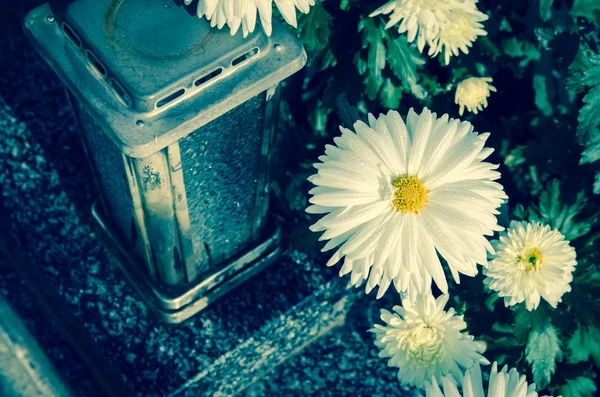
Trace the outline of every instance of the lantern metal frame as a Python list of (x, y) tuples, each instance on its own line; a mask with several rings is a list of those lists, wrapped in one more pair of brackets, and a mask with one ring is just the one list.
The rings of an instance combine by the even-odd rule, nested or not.
[[(306, 62), (306, 54), (299, 41), (275, 20), (271, 37), (258, 31), (245, 38), (210, 28), (209, 22), (191, 16), (187, 19), (175, 19), (173, 12), (184, 12), (170, 3), (158, 0), (78, 0), (59, 8), (45, 4), (31, 11), (26, 18), (24, 30), (36, 48), (65, 84), (80, 126), (94, 124), (120, 151), (132, 198), (136, 240), (135, 253), (123, 245), (121, 234), (111, 218), (110, 207), (102, 195), (92, 210), (96, 233), (107, 245), (125, 274), (151, 310), (163, 320), (172, 323), (182, 322), (276, 260), (281, 251), (279, 225), (267, 213), (269, 186), (269, 165), (277, 114), (280, 82), (303, 67)], [(264, 120), (255, 195), (255, 207), (251, 240), (242, 251), (215, 263), (209, 269), (198, 269), (198, 252), (193, 249), (179, 141), (258, 96), (264, 94)], [(147, 7), (164, 8), (166, 17), (184, 25), (198, 37), (173, 37), (173, 48), (186, 48), (179, 53), (167, 45), (152, 47), (153, 41), (138, 36), (139, 31), (150, 33), (155, 21), (140, 19), (148, 25), (132, 34), (120, 18), (125, 8), (130, 21), (147, 12)], [(148, 169), (160, 170), (161, 175), (168, 175), (167, 183), (147, 189), (152, 180), (141, 180), (140, 175)], [(173, 245), (184, 266), (170, 268), (167, 260), (173, 257)], [(103, 192), (102, 179), (93, 165), (95, 180)], [(84, 133), (84, 145), (90, 159), (91, 143)], [(88, 15), (104, 15), (103, 19), (89, 19)], [(120, 61), (106, 64), (107, 58)]]

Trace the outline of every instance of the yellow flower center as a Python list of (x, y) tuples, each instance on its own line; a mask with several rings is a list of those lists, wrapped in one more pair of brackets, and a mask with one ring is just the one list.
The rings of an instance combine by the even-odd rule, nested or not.
[(392, 181), (392, 185), (397, 188), (394, 193), (394, 197), (392, 203), (395, 209), (400, 212), (411, 213), (416, 213), (422, 209), (427, 202), (428, 192), (424, 185), (424, 183), (415, 176), (406, 176), (397, 178)]
[(517, 256), (518, 261), (523, 264), (527, 272), (534, 271), (539, 271), (543, 264), (544, 259), (539, 248), (533, 248), (528, 250), (522, 255)]
[(405, 341), (408, 351), (416, 363), (423, 366), (428, 366), (439, 357), (442, 352), (442, 336), (439, 331), (439, 330), (428, 325), (422, 325), (411, 330)]

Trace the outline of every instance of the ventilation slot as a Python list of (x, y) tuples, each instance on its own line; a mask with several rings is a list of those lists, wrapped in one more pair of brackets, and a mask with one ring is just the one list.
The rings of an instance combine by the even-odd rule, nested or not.
[(185, 93), (185, 89), (182, 88), (178, 90), (158, 101), (157, 100), (156, 107), (158, 108), (162, 107), (180, 97)]
[(260, 49), (256, 47), (239, 56), (232, 60), (231, 65), (232, 66), (236, 66), (240, 64), (257, 55)]
[(106, 74), (106, 70), (104, 67), (92, 52), (86, 50), (86, 54), (88, 62), (92, 68), (96, 70), (100, 75), (105, 76)]
[(130, 107), (132, 105), (132, 101), (130, 97), (127, 93), (117, 81), (111, 78), (110, 83), (111, 87), (113, 88), (114, 92), (126, 105)]
[(221, 74), (223, 70), (223, 68), (219, 68), (202, 77), (195, 81), (195, 86), (200, 86), (206, 83)]
[(82, 45), (81, 39), (78, 37), (76, 33), (72, 30), (70, 26), (63, 22), (62, 26), (63, 32), (67, 38), (69, 38), (77, 47), (81, 47)]

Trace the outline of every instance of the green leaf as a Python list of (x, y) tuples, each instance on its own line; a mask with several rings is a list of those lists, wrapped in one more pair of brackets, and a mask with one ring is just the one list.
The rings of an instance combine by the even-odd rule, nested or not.
[(523, 205), (521, 204), (517, 204), (513, 213), (513, 216), (515, 220), (519, 221), (523, 221), (527, 219), (527, 213)]
[(540, 0), (539, 6), (540, 14), (540, 15), (544, 21), (548, 21), (551, 17), (552, 13), (552, 8), (553, 0)]
[(402, 90), (400, 87), (396, 87), (392, 82), (391, 79), (387, 78), (384, 83), (379, 95), (380, 97), (382, 106), (391, 109), (396, 109), (399, 107), (400, 101), (402, 97)]
[(494, 291), (493, 290), (492, 294), (487, 297), (485, 301), (485, 305), (490, 312), (493, 312), (494, 310), (495, 303), (500, 299), (499, 295)]
[(539, 388), (543, 388), (548, 385), (556, 368), (555, 362), (562, 360), (562, 352), (560, 347), (560, 343), (556, 329), (548, 320), (543, 320), (534, 322), (528, 340), (526, 350), (526, 361), (530, 364), (533, 375), (533, 380)]
[(405, 34), (395, 39), (390, 36), (386, 30), (385, 41), (388, 51), (388, 62), (391, 69), (395, 76), (404, 84), (405, 88), (414, 94), (418, 99), (423, 99), (428, 95), (418, 83), (419, 76), (416, 70), (418, 65), (423, 65), (425, 62), (419, 55), (418, 51), (414, 48), (409, 46)]
[(510, 37), (512, 38), (507, 39), (502, 42), (502, 47), (506, 55), (515, 58), (525, 58), (518, 65), (523, 68), (527, 66), (531, 61), (536, 61), (540, 59), (541, 55), (537, 47), (537, 46), (526, 40), (521, 40), (515, 36)]
[(326, 48), (329, 44), (329, 40), (331, 32), (330, 26), (332, 25), (332, 17), (323, 6), (320, 2), (313, 6), (308, 14), (302, 14), (298, 21), (298, 27), (299, 37), (307, 51), (320, 51)]
[(376, 99), (379, 92), (384, 82), (384, 80), (382, 72), (386, 65), (386, 49), (383, 42), (384, 31), (376, 25), (372, 18), (362, 17), (359, 23), (358, 29), (362, 34), (362, 47), (367, 50), (367, 58), (365, 63), (360, 53), (356, 54), (354, 61), (360, 74), (365, 76), (364, 81), (366, 88), (367, 97), (372, 100)]
[(590, 89), (583, 99), (584, 104), (579, 113), (578, 122), (579, 120), (578, 134), (579, 138), (585, 143), (599, 133), (600, 123), (600, 118), (597, 116), (600, 111), (600, 54), (590, 57), (590, 67), (583, 75), (582, 80), (582, 84)]
[(363, 49), (368, 49), (367, 64), (367, 68), (370, 73), (375, 76), (381, 76), (382, 71), (386, 65), (386, 49), (383, 42), (384, 30), (377, 26), (376, 25), (373, 18), (363, 17), (360, 21), (358, 26), (359, 32), (362, 32)]
[(527, 310), (525, 306), (520, 304), (515, 312), (514, 326), (513, 331), (515, 336), (520, 343), (525, 343), (528, 339), (530, 330), (532, 326), (534, 319), (532, 315), (533, 314), (537, 315), (537, 313)]
[(548, 98), (548, 94), (546, 86), (546, 77), (542, 75), (536, 74), (533, 78), (533, 85), (535, 92), (535, 96), (534, 101), (536, 105), (542, 112), (546, 116), (551, 115), (553, 111), (552, 106)]
[[(361, 33), (363, 50), (366, 50), (366, 61), (364, 51), (355, 55), (354, 62), (360, 74), (365, 76), (364, 80), (367, 97), (372, 100), (376, 99), (378, 94), (383, 106), (389, 108), (397, 108), (401, 97), (401, 91), (410, 92), (419, 99), (427, 98), (428, 93), (418, 82), (419, 78), (417, 67), (424, 64), (424, 60), (420, 58), (419, 53), (409, 45), (405, 36), (394, 38), (384, 25), (378, 25), (373, 18), (361, 17), (358, 29)], [(389, 77), (384, 77), (384, 70), (389, 66), (387, 73), (391, 72), (402, 84), (399, 88)]]
[(375, 100), (383, 84), (384, 80), (383, 76), (379, 75), (380, 76), (374, 75), (369, 73), (365, 79), (364, 82), (366, 86), (366, 91), (367, 97), (371, 100)]
[(600, 160), (600, 134), (597, 134), (590, 137), (589, 141), (587, 143), (586, 147), (582, 153), (582, 157), (580, 162), (581, 164), (592, 163)]
[(587, 377), (579, 377), (575, 379), (571, 379), (567, 380), (567, 384), (560, 388), (560, 393), (564, 397), (590, 397), (594, 396), (596, 391), (596, 387), (595, 382), (591, 379)]
[(331, 49), (327, 49), (322, 53), (320, 57), (319, 57), (321, 61), (320, 64), (320, 69), (323, 70), (329, 67), (333, 67), (337, 64), (337, 60), (335, 56), (335, 55)]
[(596, 173), (596, 174), (593, 186), (593, 190), (596, 194), (600, 193), (600, 172)]
[(552, 180), (544, 191), (540, 194), (539, 206), (534, 206), (530, 207), (530, 220), (547, 224), (557, 229), (564, 235), (567, 240), (573, 240), (588, 233), (596, 220), (596, 215), (584, 219), (581, 215), (587, 201), (583, 191), (578, 194), (574, 203), (570, 205), (561, 201), (560, 196), (560, 183), (556, 180)]
[(314, 106), (310, 110), (310, 112), (308, 116), (308, 120), (312, 127), (312, 130), (322, 136), (327, 136), (327, 129), (326, 131), (328, 115), (333, 109), (323, 106), (323, 102), (319, 100), (314, 102)]
[(599, 19), (598, 14), (594, 15), (596, 11), (600, 11), (600, 3), (596, 0), (574, 0), (571, 12), (573, 16), (578, 17), (584, 17), (592, 21)]
[[(600, 160), (600, 117), (597, 116), (600, 114), (600, 54), (590, 57), (590, 66), (588, 70), (584, 72), (581, 82), (583, 86), (589, 89), (583, 100), (584, 104), (580, 110), (578, 120), (579, 124), (577, 133), (580, 143), (585, 146), (582, 156), (581, 163), (592, 163)], [(600, 194), (600, 171), (598, 171), (593, 189), (595, 194)]]
[(568, 353), (568, 362), (572, 363), (576, 363), (584, 361), (588, 361), (591, 357), (596, 365), (600, 367), (600, 331), (596, 326), (585, 327), (579, 326), (575, 331), (567, 343)]
[(360, 52), (357, 52), (354, 57), (354, 63), (356, 67), (359, 74), (362, 75), (366, 74), (368, 69), (368, 65), (366, 61), (360, 56)]
[(519, 145), (512, 149), (510, 152), (505, 158), (504, 162), (507, 167), (512, 170), (522, 164), (525, 163), (526, 159), (524, 154), (528, 146), (523, 145)]
[(336, 102), (336, 106), (339, 119), (342, 121), (342, 125), (347, 128), (351, 129), (356, 122), (362, 119), (358, 110), (355, 106), (351, 105), (345, 95), (340, 95)]

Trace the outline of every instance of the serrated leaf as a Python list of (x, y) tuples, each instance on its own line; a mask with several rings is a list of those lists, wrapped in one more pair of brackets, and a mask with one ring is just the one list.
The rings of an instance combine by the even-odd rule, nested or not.
[(564, 235), (567, 240), (573, 240), (588, 233), (596, 220), (596, 216), (592, 216), (588, 218), (580, 217), (587, 201), (584, 192), (579, 193), (574, 203), (570, 205), (561, 201), (560, 192), (560, 183), (556, 180), (552, 180), (547, 186), (546, 190), (541, 193), (539, 202), (539, 206), (534, 206), (530, 207), (530, 220), (548, 224), (557, 229)]
[(515, 220), (519, 221), (523, 221), (527, 219), (527, 212), (522, 204), (517, 204), (513, 213), (513, 216)]
[(395, 76), (404, 84), (405, 88), (414, 94), (417, 98), (422, 99), (426, 96), (425, 90), (417, 83), (419, 78), (418, 74), (416, 70), (418, 65), (422, 65), (426, 62), (420, 56), (415, 48), (410, 47), (404, 35), (394, 39), (386, 32), (385, 41), (388, 51), (388, 62), (391, 69)]
[(360, 75), (364, 75), (367, 71), (368, 65), (367, 66), (367, 61), (365, 60), (361, 57), (359, 52), (357, 52), (354, 57), (354, 63), (356, 67), (358, 72)]
[(584, 105), (580, 110), (578, 119), (579, 123), (578, 130), (578, 136), (585, 145), (591, 138), (597, 134), (600, 127), (600, 120), (597, 116), (600, 111), (600, 54), (590, 57), (590, 67), (584, 74), (582, 78), (582, 84), (590, 89), (583, 99)]
[(523, 145), (519, 145), (512, 149), (508, 155), (504, 158), (504, 164), (511, 170), (520, 165), (525, 163), (526, 159), (524, 154), (528, 146)]
[(543, 388), (548, 385), (556, 368), (556, 361), (562, 360), (562, 353), (557, 332), (553, 325), (547, 322), (536, 322), (530, 332), (526, 349), (526, 361), (530, 364), (533, 375), (533, 380), (539, 388)]
[(600, 133), (593, 136), (591, 136), (589, 141), (587, 142), (586, 147), (582, 153), (580, 164), (592, 163), (600, 160)]
[[(419, 83), (418, 66), (425, 63), (416, 50), (409, 45), (405, 36), (394, 38), (384, 25), (378, 25), (373, 18), (363, 17), (359, 23), (359, 32), (361, 32), (363, 50), (366, 50), (366, 61), (364, 51), (356, 54), (354, 61), (360, 74), (365, 76), (364, 81), (368, 98), (374, 100), (378, 94), (384, 107), (397, 108), (402, 93), (395, 88), (399, 88), (403, 91), (410, 92), (419, 99), (427, 98), (428, 93)], [(383, 73), (387, 66), (393, 75), (401, 82), (401, 86), (396, 86), (389, 77), (384, 77)], [(386, 92), (381, 92), (382, 88)]]
[(375, 76), (381, 76), (382, 71), (386, 65), (386, 49), (383, 42), (384, 30), (377, 26), (372, 18), (365, 17), (360, 20), (358, 29), (362, 34), (363, 49), (368, 49), (367, 62), (367, 68), (370, 73)]
[(568, 362), (572, 363), (576, 363), (589, 360), (591, 357), (596, 365), (600, 367), (600, 331), (596, 326), (585, 327), (579, 326), (575, 331), (567, 343), (568, 354)]
[(527, 66), (529, 62), (539, 60), (541, 56), (537, 46), (526, 40), (521, 40), (515, 36), (510, 37), (512, 38), (507, 39), (502, 42), (502, 47), (505, 54), (511, 57), (518, 58), (525, 58), (518, 65), (523, 68)]
[(541, 16), (544, 21), (548, 21), (551, 18), (552, 14), (552, 8), (553, 0), (540, 0), (539, 5), (540, 16)]
[(321, 100), (314, 102), (314, 106), (310, 110), (308, 116), (308, 120), (311, 126), (312, 126), (312, 130), (322, 136), (327, 136), (327, 132), (326, 128), (327, 124), (328, 116), (332, 109), (324, 106)]
[(548, 94), (546, 86), (546, 77), (542, 75), (536, 74), (533, 78), (533, 87), (535, 92), (535, 96), (534, 101), (536, 105), (542, 112), (546, 116), (551, 115), (553, 111), (552, 106), (548, 98)]
[[(579, 124), (577, 134), (580, 143), (586, 147), (582, 155), (581, 163), (592, 163), (600, 160), (600, 117), (597, 116), (600, 114), (600, 54), (590, 57), (590, 67), (583, 75), (581, 82), (583, 86), (589, 89), (583, 100), (584, 104), (580, 110), (578, 118)], [(600, 171), (598, 171), (593, 189), (595, 194), (600, 194)]]
[(538, 315), (535, 312), (533, 313), (526, 309), (525, 305), (519, 305), (515, 313), (514, 325), (513, 330), (515, 336), (520, 343), (525, 343), (528, 339), (530, 330), (532, 326), (534, 319), (532, 316), (532, 314)]
[(597, 17), (593, 14), (600, 9), (600, 3), (596, 0), (574, 0), (571, 11), (573, 16), (577, 17), (581, 16), (593, 21)]
[(337, 64), (337, 60), (335, 56), (335, 55), (331, 49), (327, 49), (321, 54), (320, 58), (321, 60), (320, 65), (320, 69), (323, 70), (329, 67), (333, 67)]
[(326, 48), (329, 44), (329, 38), (331, 33), (332, 17), (323, 6), (320, 2), (313, 6), (308, 14), (302, 14), (298, 21), (298, 27), (299, 37), (307, 51), (320, 51)]
[(595, 383), (592, 379), (585, 377), (579, 377), (575, 379), (568, 379), (566, 385), (560, 388), (560, 394), (564, 397), (590, 397), (594, 396), (597, 389)]
[(362, 34), (362, 47), (367, 50), (367, 58), (365, 62), (359, 52), (355, 56), (354, 61), (360, 74), (365, 76), (364, 81), (367, 97), (372, 100), (376, 99), (379, 92), (384, 82), (384, 80), (382, 72), (386, 65), (386, 49), (383, 42), (384, 30), (377, 26), (372, 18), (364, 17), (360, 20), (358, 29)]
[(379, 94), (382, 106), (383, 106), (389, 109), (396, 109), (399, 107), (400, 101), (402, 97), (402, 91), (400, 87), (396, 87), (388, 77), (384, 83)]
[(355, 106), (351, 105), (345, 95), (340, 95), (336, 102), (336, 106), (339, 119), (342, 121), (342, 125), (347, 128), (352, 128), (355, 122), (360, 120), (365, 121), (360, 115), (359, 111)]
[(487, 297), (485, 301), (485, 305), (490, 312), (493, 312), (495, 303), (500, 299), (499, 295), (497, 293), (493, 292), (492, 294)]
[(598, 172), (595, 177), (593, 188), (594, 193), (599, 194), (600, 194), (600, 172)]
[(384, 81), (384, 79), (382, 75), (377, 76), (369, 73), (365, 79), (364, 82), (366, 86), (366, 93), (367, 97), (371, 100), (375, 100)]

